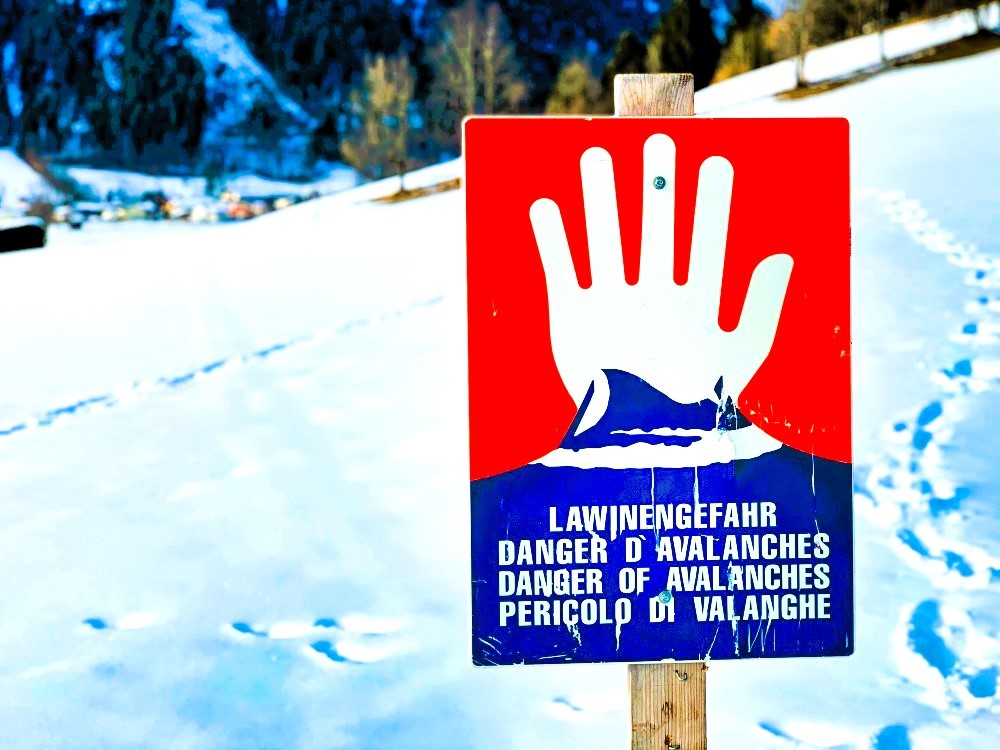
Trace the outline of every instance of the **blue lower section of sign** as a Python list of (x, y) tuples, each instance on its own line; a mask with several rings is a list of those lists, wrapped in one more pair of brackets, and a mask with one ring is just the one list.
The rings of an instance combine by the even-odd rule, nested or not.
[(472, 654), (476, 665), (576, 662), (624, 662), (845, 655), (853, 653), (852, 467), (783, 447), (753, 459), (691, 468), (626, 469), (558, 467), (535, 464), (472, 483)]

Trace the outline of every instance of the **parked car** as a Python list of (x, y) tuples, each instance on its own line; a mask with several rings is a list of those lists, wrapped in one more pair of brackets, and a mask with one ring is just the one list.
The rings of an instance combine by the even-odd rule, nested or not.
[(47, 230), (45, 222), (41, 218), (25, 216), (24, 217), (0, 218), (0, 252), (40, 248), (45, 246), (47, 237)]
[(76, 201), (72, 206), (72, 210), (82, 215), (86, 219), (91, 217), (100, 218), (103, 212), (109, 208), (109, 203), (89, 201)]
[(256, 215), (251, 205), (242, 201), (229, 204), (227, 213), (229, 218), (233, 220), (246, 220), (252, 218)]
[(53, 222), (67, 224), (72, 230), (81, 229), (87, 218), (85, 214), (78, 210), (73, 205), (66, 204), (56, 207), (53, 216)]

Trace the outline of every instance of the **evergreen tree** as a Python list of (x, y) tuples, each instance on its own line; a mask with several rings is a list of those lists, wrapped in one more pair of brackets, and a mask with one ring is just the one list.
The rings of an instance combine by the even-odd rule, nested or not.
[(97, 52), (97, 29), (93, 27), (83, 9), (81, 0), (75, 0), (73, 17), (72, 34), (67, 52), (67, 59), (64, 76), (66, 83), (72, 90), (77, 99), (78, 109), (82, 111), (86, 102), (90, 101), (97, 95), (102, 74)]
[(25, 0), (0, 0), (0, 44), (4, 44), (13, 38), (25, 13)]
[(618, 38), (613, 56), (605, 68), (605, 72), (602, 78), (602, 84), (606, 80), (613, 83), (613, 76), (619, 74), (642, 73), (646, 72), (646, 46), (640, 39), (634, 31), (629, 30), (622, 33)]
[(589, 65), (584, 59), (574, 58), (562, 68), (546, 104), (545, 114), (585, 115), (597, 113), (600, 105), (601, 85), (592, 73)]
[(884, 0), (803, 0), (800, 10), (809, 21), (809, 37), (811, 45), (818, 46), (876, 31), (884, 24), (887, 8)]
[(13, 112), (10, 105), (6, 86), (0, 86), (0, 146), (4, 146), (11, 143), (14, 135), (14, 129)]
[(340, 136), (337, 112), (331, 109), (323, 118), (312, 134), (311, 149), (311, 155), (314, 161), (326, 160), (331, 161), (337, 160), (340, 155)]
[(172, 85), (168, 83), (172, 130), (178, 137), (181, 148), (190, 156), (194, 156), (200, 148), (204, 132), (204, 123), (209, 111), (206, 75), (201, 65), (189, 51), (179, 41), (174, 48), (171, 61), (173, 69), (167, 68), (167, 75), (172, 74)]
[(170, 29), (174, 0), (127, 0), (122, 27), (123, 58), (122, 63), (122, 125), (131, 153), (125, 156), (141, 155), (149, 143), (162, 142), (162, 120), (160, 72), (150, 61), (162, 55)]
[[(24, 11), (22, 0), (0, 0), (0, 50), (4, 49), (8, 43), (15, 39)], [(16, 132), (14, 116), (7, 92), (7, 86), (0, 84), (0, 146), (12, 143)]]
[(102, 77), (98, 83), (97, 93), (94, 98), (87, 102), (85, 106), (85, 116), (90, 127), (94, 144), (103, 152), (109, 153), (120, 146), (121, 128), (123, 119), (122, 112), (122, 100), (119, 92), (112, 89)]
[(126, 159), (142, 156), (148, 147), (154, 145), (179, 146), (192, 155), (200, 144), (207, 105), (206, 80), (200, 65), (184, 46), (182, 31), (172, 25), (174, 0), (127, 0), (122, 23), (122, 83), (121, 132), (125, 137)]
[(700, 0), (674, 0), (669, 10), (663, 14), (653, 31), (647, 49), (646, 67), (649, 73), (672, 72), (689, 72), (693, 74), (695, 88), (700, 89), (709, 84), (714, 76), (721, 54), (721, 45), (715, 34), (714, 25), (710, 12)]
[(279, 40), (284, 18), (282, 8), (276, 0), (223, 0), (232, 27), (246, 43), (251, 53), (267, 67), (274, 64), (274, 51)]
[(811, 40), (815, 45), (820, 46), (847, 38), (852, 32), (853, 0), (808, 0), (812, 14)]
[(307, 105), (314, 103), (325, 107), (330, 100), (342, 96), (350, 82), (365, 71), (365, 54), (410, 52), (415, 45), (412, 22), (403, 5), (390, 0), (287, 0), (287, 7), (280, 21), (274, 47), (272, 68), (279, 81), (294, 90)]
[(732, 32), (726, 46), (723, 50), (715, 77), (716, 82), (773, 63), (775, 58), (768, 39), (768, 27), (766, 23), (754, 23), (744, 29), (737, 29)]
[(769, 40), (769, 28), (772, 19), (769, 13), (750, 0), (738, 0), (729, 8), (733, 19), (728, 31), (728, 36), (714, 80), (720, 80), (752, 70), (774, 62), (775, 56)]
[(53, 31), (59, 32), (56, 20), (58, 8), (55, 0), (41, 0), (29, 6), (21, 22), (17, 45), (17, 59), (19, 64), (18, 87), (21, 94), (21, 108), (18, 139), (21, 150), (36, 152), (54, 150), (58, 136), (58, 103), (56, 82), (53, 67), (53, 46), (60, 43)]
[(736, 31), (745, 30), (761, 21), (765, 22), (770, 19), (770, 15), (767, 11), (756, 4), (755, 0), (728, 0), (727, 5), (732, 21), (728, 30), (731, 35)]
[[(0, 0), (0, 50), (4, 49), (8, 43), (15, 39), (24, 11), (22, 0)], [(16, 132), (14, 116), (9, 99), (6, 85), (0, 84), (0, 145), (12, 143)]]
[(602, 91), (599, 106), (600, 113), (613, 114), (614, 106), (613, 96), (614, 88), (614, 79), (616, 75), (646, 73), (646, 46), (632, 30), (622, 32), (618, 39), (613, 56), (604, 69), (601, 79)]

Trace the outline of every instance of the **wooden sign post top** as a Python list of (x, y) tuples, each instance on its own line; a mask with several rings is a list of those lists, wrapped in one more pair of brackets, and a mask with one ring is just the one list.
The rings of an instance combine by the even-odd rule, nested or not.
[(625, 74), (614, 76), (614, 96), (615, 116), (621, 117), (642, 116), (694, 116), (694, 89), (693, 74)]
[[(706, 725), (706, 679), (707, 665), (703, 662), (680, 662), (674, 663), (629, 665), (629, 680), (633, 750), (703, 750), (707, 748)], [(690, 116), (694, 114), (694, 87), (692, 74), (625, 74), (614, 78), (615, 115), (619, 117), (640, 116)]]

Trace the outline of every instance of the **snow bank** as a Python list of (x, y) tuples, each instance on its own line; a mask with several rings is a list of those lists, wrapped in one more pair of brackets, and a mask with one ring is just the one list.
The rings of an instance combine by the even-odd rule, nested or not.
[[(87, 188), (99, 199), (104, 199), (110, 195), (119, 194), (134, 198), (148, 192), (161, 192), (171, 198), (182, 199), (198, 199), (206, 196), (207, 180), (203, 177), (187, 177), (159, 176), (130, 171), (74, 166), (66, 169), (67, 175), (77, 183)], [(295, 196), (324, 195), (341, 191), (356, 186), (358, 178), (354, 170), (344, 165), (334, 165), (326, 177), (306, 182), (292, 182), (268, 178), (253, 174), (244, 174), (225, 178), (221, 184), (243, 196), (258, 197), (277, 195)]]
[(695, 93), (695, 111), (699, 114), (709, 113), (739, 104), (758, 100), (794, 89), (797, 83), (796, 60), (789, 59), (756, 69), (709, 86)]
[[(369, 182), (320, 199), (299, 205), (278, 213), (262, 217), (255, 221), (297, 221), (324, 220), (333, 215), (338, 215), (346, 208), (359, 204), (365, 204), (377, 199), (389, 196), (397, 192), (400, 186), (400, 177), (391, 177), (385, 179)], [(408, 189), (434, 186), (453, 179), (461, 179), (464, 167), (461, 159), (455, 159), (409, 172), (404, 176), (403, 184)]]
[[(884, 33), (885, 55), (890, 59), (900, 58), (943, 44), (975, 34), (977, 30), (975, 15), (972, 9), (955, 13), (942, 17), (889, 29)], [(996, 28), (1000, 19), (1000, 3), (994, 3), (979, 8), (980, 25), (984, 28)]]
[(342, 191), (356, 186), (359, 178), (356, 171), (344, 165), (339, 165), (332, 169), (328, 176), (315, 181), (297, 183), (272, 179), (250, 174), (240, 176), (226, 180), (226, 186), (243, 196), (258, 197), (276, 195), (288, 195), (307, 196), (313, 194), (324, 195)]
[(130, 197), (138, 197), (147, 192), (162, 192), (168, 196), (180, 198), (191, 198), (204, 196), (207, 182), (201, 177), (181, 177), (157, 176), (136, 172), (85, 167), (70, 167), (65, 170), (70, 178), (93, 193), (95, 198), (102, 200), (113, 194), (123, 194)]

